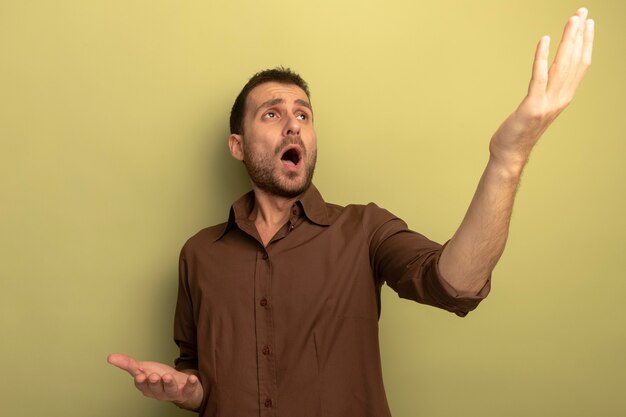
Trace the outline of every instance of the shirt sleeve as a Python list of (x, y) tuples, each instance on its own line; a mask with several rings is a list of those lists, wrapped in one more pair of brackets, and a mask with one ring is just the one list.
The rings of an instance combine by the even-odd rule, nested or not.
[(180, 351), (179, 356), (175, 361), (175, 368), (180, 371), (187, 369), (198, 369), (197, 335), (194, 311), (190, 289), (188, 275), (188, 262), (184, 247), (180, 254), (179, 267), (179, 281), (177, 301), (175, 312), (174, 325), (174, 341), (178, 346)]
[(386, 282), (400, 297), (444, 309), (461, 317), (465, 316), (476, 307), (489, 294), (491, 277), (487, 281), (485, 285), (477, 294), (472, 296), (460, 295), (454, 289), (442, 276), (439, 270), (438, 263), (444, 246), (430, 240), (418, 233), (408, 229), (406, 223), (389, 212), (370, 203), (366, 208), (364, 223), (369, 238), (370, 258), (373, 270), (379, 286)]

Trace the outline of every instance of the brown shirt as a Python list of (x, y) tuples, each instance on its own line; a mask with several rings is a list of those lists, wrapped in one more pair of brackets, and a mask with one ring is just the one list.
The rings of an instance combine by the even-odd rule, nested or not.
[(385, 282), (402, 297), (442, 308), (464, 317), (489, 293), (489, 282), (476, 297), (461, 298), (439, 275), (437, 263), (443, 247), (408, 229), (403, 221), (373, 204), (341, 206), (325, 203), (315, 186), (311, 187), (293, 207), (291, 218), (265, 248), (254, 226), (254, 195), (251, 191), (233, 204), (228, 222), (202, 230), (187, 242), (181, 251), (179, 292), (176, 311), (174, 336), (181, 355), (176, 361), (177, 369), (197, 368), (206, 394), (199, 413), (204, 417), (270, 417), (390, 417), (383, 385), (378, 339), (381, 285)]

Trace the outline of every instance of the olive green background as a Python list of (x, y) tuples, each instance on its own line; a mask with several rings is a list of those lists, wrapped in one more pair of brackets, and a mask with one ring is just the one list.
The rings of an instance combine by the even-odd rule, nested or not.
[[(1, 1), (0, 5), (0, 360), (0, 415), (9, 417), (32, 416), (164, 417), (189, 415), (172, 406), (145, 399), (134, 389), (130, 376), (104, 363), (108, 352), (125, 352), (140, 358), (171, 362), (177, 353), (171, 338), (178, 254), (184, 240), (201, 228), (225, 220), (231, 201), (248, 189), (245, 172), (227, 152), (228, 114), (235, 95), (254, 71), (283, 64), (300, 72), (311, 84), (320, 153), (315, 182), (327, 200), (341, 204), (375, 202), (404, 218), (411, 227), (440, 242), (448, 239), (460, 222), (486, 160), (489, 137), (525, 95), (535, 46), (542, 34), (552, 35), (554, 51), (567, 17), (583, 4), (573, 1), (368, 1), (107, 1)], [(392, 412), (396, 417), (509, 416), (626, 416), (626, 314), (623, 303), (626, 291), (624, 161), (626, 2), (605, 0), (586, 3), (597, 23), (594, 63), (574, 102), (547, 133), (531, 157), (518, 194), (508, 247), (495, 272), (491, 297), (465, 319), (399, 299), (385, 288), (380, 334), (386, 386)]]

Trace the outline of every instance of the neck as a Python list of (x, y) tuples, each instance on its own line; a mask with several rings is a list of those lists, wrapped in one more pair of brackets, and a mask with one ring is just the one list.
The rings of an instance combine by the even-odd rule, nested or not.
[(270, 240), (276, 233), (289, 219), (292, 206), (300, 196), (289, 198), (283, 197), (268, 193), (254, 186), (255, 202), (255, 213), (256, 211), (255, 225), (260, 235), (264, 245), (268, 244)]

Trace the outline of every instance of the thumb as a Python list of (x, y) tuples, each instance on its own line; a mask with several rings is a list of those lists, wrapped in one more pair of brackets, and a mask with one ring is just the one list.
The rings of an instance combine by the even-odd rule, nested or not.
[(115, 353), (108, 355), (107, 360), (108, 363), (128, 372), (131, 376), (135, 377), (142, 372), (137, 361), (136, 361), (131, 357), (124, 354)]

